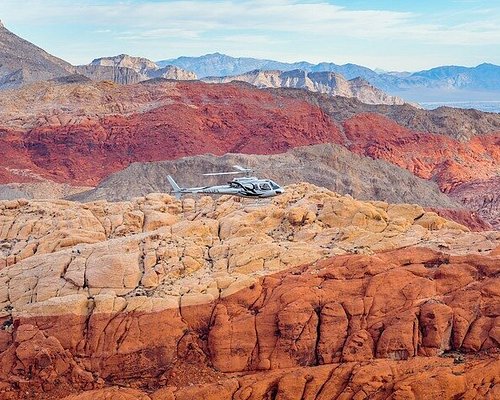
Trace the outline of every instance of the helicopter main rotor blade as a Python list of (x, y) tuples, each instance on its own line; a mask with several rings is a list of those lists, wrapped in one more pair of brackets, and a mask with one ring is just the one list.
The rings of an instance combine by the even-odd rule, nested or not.
[(206, 173), (202, 175), (204, 176), (211, 176), (228, 175), (241, 174), (241, 172), (221, 172), (217, 173)]
[(233, 165), (234, 168), (242, 172), (252, 172), (253, 170), (249, 168), (245, 168), (239, 165)]

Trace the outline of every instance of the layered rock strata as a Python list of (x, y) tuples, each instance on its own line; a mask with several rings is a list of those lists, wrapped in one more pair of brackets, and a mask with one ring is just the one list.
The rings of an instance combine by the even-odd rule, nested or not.
[(160, 389), (151, 393), (135, 389), (116, 387), (94, 390), (81, 394), (68, 396), (63, 400), (97, 400), (115, 398), (123, 400), (188, 400), (202, 398), (208, 400), (258, 399), (271, 398), (281, 399), (300, 398), (308, 400), (382, 398), (422, 399), (438, 397), (442, 399), (460, 398), (475, 399), (496, 399), (500, 394), (497, 379), (500, 366), (498, 359), (484, 360), (471, 360), (464, 364), (453, 362), (453, 358), (433, 358), (414, 359), (403, 362), (380, 360), (368, 362), (352, 362), (274, 371), (270, 373), (258, 373), (219, 381), (213, 384)]
[[(348, 194), (360, 200), (379, 200), (395, 203), (417, 203), (447, 218), (458, 222), (474, 230), (492, 230), (492, 225), (485, 221), (491, 216), (484, 212), (484, 219), (476, 213), (463, 208), (461, 199), (454, 201), (447, 195), (441, 192), (435, 183), (416, 177), (408, 171), (386, 162), (356, 155), (339, 145), (331, 144), (319, 144), (292, 149), (282, 154), (266, 155), (227, 154), (223, 156), (203, 155), (158, 162), (134, 163), (123, 170), (108, 176), (93, 189), (86, 191), (81, 190), (75, 194), (67, 195), (69, 199), (80, 201), (93, 201), (97, 200), (122, 201), (135, 197), (143, 196), (151, 192), (161, 192), (170, 187), (165, 177), (170, 174), (174, 175), (179, 184), (185, 187), (199, 186), (201, 181), (204, 185), (214, 185), (227, 183), (227, 178), (201, 176), (206, 172), (223, 171), (236, 164), (253, 168), (261, 176), (273, 179), (281, 185), (286, 185), (301, 181), (311, 182), (339, 193)], [(18, 197), (27, 192), (35, 195), (40, 192), (28, 190), (33, 184), (20, 185), (23, 190)], [(470, 208), (479, 209), (482, 205), (474, 203)], [(2, 195), (2, 188), (0, 184), (0, 199)]]
[[(384, 160), (406, 169), (419, 177), (436, 181), (443, 191), (450, 191), (461, 184), (480, 179), (487, 182), (498, 174), (499, 152), (498, 136), (500, 121), (493, 115), (482, 113), (476, 118), (464, 110), (461, 115), (447, 115), (442, 111), (420, 115), (403, 111), (410, 121), (403, 126), (396, 109), (375, 108), (367, 114), (360, 103), (349, 104), (353, 115), (343, 118), (334, 114), (343, 110), (337, 100), (322, 100), (300, 91), (293, 97), (287, 92), (262, 91), (243, 85), (209, 85), (198, 82), (186, 83), (159, 82), (125, 86), (102, 83), (63, 85), (40, 84), (20, 90), (5, 92), (0, 96), (1, 142), (5, 155), (0, 174), (1, 182), (16, 182), (32, 179), (26, 174), (33, 173), (53, 180), (76, 184), (92, 184), (135, 161), (150, 161), (170, 159), (188, 155), (211, 153), (220, 155), (229, 152), (261, 154), (279, 153), (298, 146), (329, 142), (337, 143), (359, 154)], [(463, 136), (463, 126), (467, 127), (468, 137)], [(422, 130), (427, 126), (439, 132)], [(437, 118), (442, 125), (434, 123)]]
[[(219, 155), (230, 152), (268, 154), (281, 153), (293, 147), (322, 143), (336, 143), (359, 155), (380, 159), (405, 169), (418, 177), (436, 182), (440, 189), (463, 203), (494, 226), (498, 225), (497, 216), (498, 200), (489, 194), (494, 190), (500, 162), (498, 127), (500, 123), (497, 116), (485, 113), (436, 111), (432, 112), (413, 112), (407, 108), (368, 107), (355, 102), (347, 103), (348, 113), (342, 107), (343, 103), (336, 99), (327, 100), (304, 92), (262, 91), (242, 84), (210, 85), (198, 82), (175, 83), (166, 81), (124, 86), (102, 83), (91, 83), (68, 85), (40, 84), (20, 90), (3, 92), (0, 98), (0, 144), (5, 153), (0, 163), (0, 182), (30, 182), (46, 179), (76, 185), (94, 185), (111, 173), (122, 169), (133, 162), (173, 159), (183, 156), (210, 153)], [(437, 131), (421, 132), (426, 126)], [(404, 122), (398, 110), (409, 120)], [(358, 113), (366, 109), (371, 113)]]

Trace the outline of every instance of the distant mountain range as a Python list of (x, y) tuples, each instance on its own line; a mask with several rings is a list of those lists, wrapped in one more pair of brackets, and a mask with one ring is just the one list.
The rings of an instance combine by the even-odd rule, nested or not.
[(42, 49), (10, 32), (0, 23), (0, 89), (16, 88), (27, 83), (53, 79), (61, 83), (70, 83), (88, 80), (110, 80), (124, 85), (159, 78), (182, 80), (200, 79), (209, 82), (220, 83), (238, 80), (260, 87), (274, 87), (301, 88), (328, 94), (356, 98), (368, 104), (402, 104), (406, 101), (415, 102), (427, 102), (496, 101), (500, 103), (500, 65), (482, 64), (476, 67), (444, 66), (414, 73), (375, 71), (361, 65), (326, 63), (312, 64), (304, 61), (292, 63), (252, 58), (236, 58), (217, 53), (196, 57), (183, 57), (155, 62), (147, 59), (124, 54), (96, 59), (87, 65), (74, 66), (67, 62), (49, 54)]
[(368, 68), (354, 64), (339, 65), (332, 63), (328, 63), (312, 64), (304, 61), (292, 63), (286, 63), (272, 60), (249, 58), (236, 58), (219, 53), (214, 53), (196, 57), (182, 57), (159, 61), (157, 63), (160, 67), (166, 65), (174, 65), (195, 72), (199, 78), (211, 76), (223, 76), (238, 75), (255, 70), (278, 70), (282, 71), (301, 70), (309, 72), (319, 72), (323, 71), (334, 72), (342, 75), (348, 80), (358, 77), (367, 78), (379, 75), (376, 72)]
[(272, 70), (289, 71), (299, 69), (308, 72), (328, 71), (343, 75), (348, 80), (361, 77), (371, 84), (393, 95), (400, 96), (412, 101), (452, 101), (477, 99), (478, 100), (500, 100), (500, 66), (492, 64), (484, 63), (475, 67), (451, 66), (442, 66), (418, 72), (377, 72), (366, 67), (354, 64), (347, 64), (341, 65), (325, 62), (314, 64), (303, 61), (294, 63), (285, 63), (272, 60), (249, 58), (236, 58), (218, 53), (214, 53), (196, 57), (181, 57), (156, 62), (159, 66), (174, 65), (196, 73), (198, 77), (240, 75), (255, 70)]
[[(54, 80), (59, 83), (74, 83), (89, 80), (109, 80), (122, 84), (131, 84), (151, 79), (197, 80), (197, 74), (184, 68), (164, 63), (158, 65), (149, 59), (121, 54), (116, 56), (97, 58), (87, 65), (74, 66), (45, 52), (44, 50), (17, 36), (4, 27), (0, 25), (0, 89), (19, 87), (25, 84), (42, 80)], [(237, 77), (205, 79), (210, 82), (228, 82), (235, 79), (253, 84), (259, 87), (285, 87), (306, 89), (332, 95), (339, 95), (347, 97), (353, 97), (370, 104), (405, 104), (403, 99), (388, 95), (381, 90), (376, 88), (360, 77), (347, 80), (340, 74), (329, 72), (307, 72), (303, 70), (287, 71), (259, 71)]]
[(185, 80), (196, 79), (196, 74), (186, 71), (176, 66), (169, 66), (159, 67), (152, 61), (142, 58), (125, 55), (96, 59), (88, 65), (74, 66), (63, 60), (51, 55), (35, 45), (19, 37), (4, 27), (0, 21), (0, 89), (16, 88), (25, 84), (45, 80), (55, 80), (62, 83), (71, 83), (86, 80), (109, 80), (123, 84), (136, 83), (145, 80), (155, 78), (180, 79)]
[[(167, 65), (160, 67), (152, 61), (145, 58), (129, 56), (130, 55), (122, 54), (117, 56), (99, 58), (92, 61), (89, 66), (94, 67), (126, 68), (134, 70), (138, 75), (138, 80), (141, 81), (149, 79), (158, 78), (181, 80), (193, 80), (197, 79), (196, 74), (176, 66)], [(78, 68), (87, 67), (88, 66), (82, 66)]]

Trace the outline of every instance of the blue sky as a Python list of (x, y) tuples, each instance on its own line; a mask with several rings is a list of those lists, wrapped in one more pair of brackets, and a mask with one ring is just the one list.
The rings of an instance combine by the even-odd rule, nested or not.
[(211, 1), (203, 0), (181, 1), (147, 0), (0, 0), (0, 18), (8, 29), (59, 57), (76, 64), (88, 63), (94, 58), (125, 53), (157, 60), (172, 58), (182, 55), (200, 55), (217, 51), (234, 56), (245, 56), (290, 61), (306, 60), (312, 62), (329, 61), (341, 64), (351, 62), (374, 68), (415, 71), (441, 65), (460, 65), (473, 66), (483, 62), (500, 63), (500, 1), (494, 0), (336, 0), (326, 1), (302, 0)]

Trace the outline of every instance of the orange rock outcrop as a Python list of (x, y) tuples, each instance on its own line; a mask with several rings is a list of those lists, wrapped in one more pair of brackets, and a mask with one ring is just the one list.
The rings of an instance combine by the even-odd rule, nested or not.
[(410, 131), (387, 118), (376, 114), (359, 114), (349, 119), (344, 122), (344, 131), (349, 143), (348, 148), (352, 151), (375, 158), (380, 158), (406, 169), (422, 178), (435, 180), (439, 185), (442, 191), (447, 192), (461, 184), (475, 180), (486, 179), (496, 176), (499, 170), (500, 160), (500, 137), (498, 132), (494, 132), (490, 135), (477, 136), (464, 142), (459, 141), (445, 135)]

